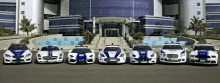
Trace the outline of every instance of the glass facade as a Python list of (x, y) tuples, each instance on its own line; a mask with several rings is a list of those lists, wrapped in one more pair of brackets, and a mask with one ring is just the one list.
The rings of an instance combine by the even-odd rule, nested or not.
[(142, 24), (153, 25), (164, 25), (173, 26), (173, 22), (174, 21), (170, 20), (156, 19), (145, 19), (141, 20), (142, 22), (141, 21)]
[[(210, 23), (210, 25), (206, 28), (209, 28), (220, 27), (220, 23), (219, 25), (220, 22), (220, 18), (219, 20), (220, 14), (220, 13), (217, 12), (220, 12), (220, 6), (217, 5), (220, 5), (220, 3), (207, 3), (206, 6), (206, 21), (207, 23), (212, 22), (217, 22), (215, 23)], [(218, 13), (213, 13), (216, 12)], [(211, 20), (213, 21), (210, 21)]]
[(10, 3), (4, 2), (0, 2), (0, 11), (2, 11), (1, 15), (0, 13), (0, 19), (3, 21), (0, 22), (0, 26), (7, 27), (14, 27), (15, 29), (15, 23), (16, 15), (15, 11), (16, 13), (16, 3)]
[(208, 15), (206, 16), (206, 20), (220, 20), (219, 17), (220, 17), (220, 13), (219, 15)]
[(174, 30), (170, 29), (153, 29), (148, 28), (144, 29), (141, 29), (149, 35), (157, 35), (168, 34)]

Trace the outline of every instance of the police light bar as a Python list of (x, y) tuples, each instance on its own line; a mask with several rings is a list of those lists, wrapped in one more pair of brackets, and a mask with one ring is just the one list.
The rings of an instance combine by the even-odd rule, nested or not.
[(25, 45), (25, 43), (11, 43), (11, 45)]
[(148, 43), (139, 43), (136, 45), (148, 45)]
[(87, 47), (88, 49), (88, 46), (78, 45), (79, 46), (75, 46), (75, 48), (80, 47)]
[(213, 45), (211, 43), (196, 43), (199, 44), (206, 44)]
[(114, 43), (110, 44), (112, 45), (105, 45), (108, 46), (120, 46), (118, 45), (114, 45)]

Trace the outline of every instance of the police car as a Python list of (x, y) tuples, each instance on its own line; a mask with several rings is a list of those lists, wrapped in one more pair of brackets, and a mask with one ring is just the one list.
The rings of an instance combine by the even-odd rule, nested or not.
[(31, 63), (32, 61), (32, 52), (30, 50), (33, 48), (29, 48), (24, 44), (18, 44), (12, 43), (7, 50), (6, 48), (3, 50), (6, 50), (4, 54), (3, 55), (3, 62), (4, 64), (11, 63)]
[(68, 63), (72, 64), (81, 63), (94, 63), (95, 59), (95, 54), (93, 49), (92, 51), (89, 47), (88, 49), (88, 46), (75, 46), (75, 48), (71, 50), (69, 50), (68, 57)]
[(41, 47), (41, 49), (36, 49), (39, 50), (37, 54), (36, 55), (37, 59), (37, 63), (52, 63), (63, 62), (64, 57), (64, 53), (62, 51), (63, 49), (62, 48), (60, 49), (59, 47), (55, 46), (45, 46)]
[(153, 49), (147, 44), (137, 44), (139, 45), (134, 45), (133, 48), (130, 48), (131, 52), (129, 53), (130, 57), (129, 55), (130, 61), (130, 63), (156, 63), (157, 59), (157, 55), (154, 51), (153, 52), (154, 48)]
[(216, 51), (216, 50), (220, 50), (218, 49), (215, 50), (213, 46), (214, 45), (208, 44), (198, 44), (192, 49), (190, 50), (192, 50), (189, 56), (190, 57), (189, 60), (190, 63), (205, 64), (212, 64), (216, 66), (218, 66), (218, 55)]
[(159, 57), (160, 62), (167, 63), (187, 63), (187, 54), (185, 50), (188, 48), (183, 49), (182, 45), (180, 43), (176, 43), (170, 42), (172, 43), (167, 43), (162, 47), (164, 48), (159, 48), (160, 50), (159, 54), (160, 58)]
[(100, 51), (99, 56), (98, 54), (98, 59), (99, 63), (125, 63), (126, 59), (126, 55), (124, 51), (125, 51), (127, 50), (123, 50), (118, 46), (120, 45), (116, 45), (112, 44), (113, 45), (106, 45), (104, 49), (103, 50), (99, 49)]

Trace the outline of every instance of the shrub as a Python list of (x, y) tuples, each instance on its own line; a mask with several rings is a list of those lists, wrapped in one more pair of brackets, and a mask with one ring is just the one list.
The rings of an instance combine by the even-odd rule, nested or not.
[(199, 38), (199, 41), (198, 39), (199, 43), (206, 43), (206, 38), (202, 37), (203, 38)]
[(133, 30), (130, 34), (132, 37), (136, 34)]
[(80, 33), (76, 33), (76, 36), (81, 36), (81, 34)]

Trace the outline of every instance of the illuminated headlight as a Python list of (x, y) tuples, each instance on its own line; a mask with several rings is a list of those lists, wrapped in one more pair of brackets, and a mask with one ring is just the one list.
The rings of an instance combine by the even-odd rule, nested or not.
[(5, 53), (5, 57), (12, 57), (10, 55), (6, 54)]
[(182, 57), (185, 56), (185, 53), (183, 53), (179, 55)]
[(196, 56), (194, 55), (190, 55), (191, 58), (194, 58)]
[(25, 56), (26, 58), (31, 56), (31, 54), (28, 54)]
[(120, 57), (124, 57), (124, 53), (123, 52), (120, 56)]
[(91, 57), (93, 57), (93, 55), (88, 56)]
[(71, 55), (69, 56), (72, 58), (75, 56)]
[(213, 58), (216, 58), (216, 56), (214, 55), (210, 56)]
[(101, 57), (105, 57), (105, 55), (101, 53), (100, 55)]
[(136, 57), (136, 55), (132, 54), (133, 57)]
[(40, 53), (39, 55), (38, 53), (38, 57), (41, 57)]
[(150, 56), (153, 57), (154, 57), (154, 53)]

